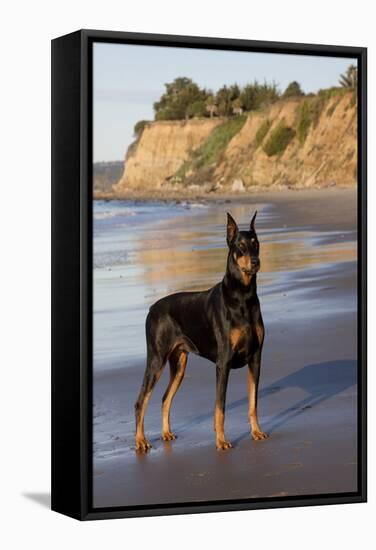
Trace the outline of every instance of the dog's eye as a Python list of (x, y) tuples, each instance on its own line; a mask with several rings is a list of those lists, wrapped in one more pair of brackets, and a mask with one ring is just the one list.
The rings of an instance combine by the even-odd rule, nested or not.
[(238, 246), (239, 251), (243, 254), (246, 252), (246, 248), (244, 244), (242, 243), (241, 242)]

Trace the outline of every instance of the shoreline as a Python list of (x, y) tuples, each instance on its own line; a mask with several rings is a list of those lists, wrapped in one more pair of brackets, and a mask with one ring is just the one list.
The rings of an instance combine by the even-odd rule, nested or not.
[(290, 196), (294, 194), (304, 194), (331, 193), (353, 191), (357, 190), (357, 185), (331, 185), (329, 184), (325, 186), (305, 187), (280, 187), (276, 186), (264, 187), (254, 187), (241, 191), (233, 192), (225, 190), (212, 192), (203, 190), (202, 191), (185, 189), (157, 189), (131, 190), (126, 194), (122, 195), (106, 192), (100, 193), (96, 192), (93, 197), (93, 201), (126, 201), (149, 202), (173, 202), (184, 201), (188, 202), (192, 201), (217, 202), (229, 201), (232, 202), (256, 199), (260, 197), (277, 197), (285, 195)]

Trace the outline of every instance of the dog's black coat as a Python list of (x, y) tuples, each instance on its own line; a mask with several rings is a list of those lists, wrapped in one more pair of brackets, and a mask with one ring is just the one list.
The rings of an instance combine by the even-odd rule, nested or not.
[(146, 406), (152, 390), (161, 373), (166, 361), (170, 361), (171, 376), (169, 385), (163, 399), (167, 404), (164, 411), (164, 439), (175, 439), (169, 428), (169, 412), (172, 399), (177, 390), (184, 375), (187, 354), (191, 352), (201, 356), (215, 363), (217, 375), (217, 389), (215, 426), (218, 449), (224, 449), (231, 446), (225, 439), (223, 426), (227, 383), (230, 370), (249, 365), (248, 387), (250, 403), (249, 414), (254, 439), (262, 439), (266, 436), (259, 427), (257, 419), (257, 394), (264, 330), (259, 301), (257, 294), (256, 274), (260, 267), (259, 252), (259, 244), (254, 225), (256, 213), (251, 222), (249, 231), (239, 231), (233, 218), (228, 214), (227, 233), (228, 253), (226, 273), (222, 281), (209, 290), (201, 292), (181, 292), (166, 297), (158, 301), (151, 307), (146, 320), (147, 364), (143, 383), (136, 406), (136, 450), (145, 451), (150, 447), (144, 436), (143, 423)]

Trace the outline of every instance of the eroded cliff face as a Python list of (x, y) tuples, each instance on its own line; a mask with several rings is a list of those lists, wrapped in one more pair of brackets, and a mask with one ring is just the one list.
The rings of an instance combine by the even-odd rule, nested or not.
[[(228, 192), (234, 189), (234, 182), (237, 182), (237, 190), (271, 186), (308, 187), (318, 187), (330, 185), (355, 185), (357, 168), (357, 109), (353, 92), (337, 94), (322, 100), (316, 113), (308, 125), (303, 140), (299, 127), (303, 102), (311, 99), (303, 98), (281, 100), (262, 112), (250, 114), (241, 128), (217, 155), (215, 162), (205, 166), (205, 162), (197, 162), (205, 147), (213, 137), (215, 127), (217, 136), (224, 119), (201, 119), (186, 121), (157, 122), (149, 123), (143, 131), (137, 143), (131, 146), (122, 178), (113, 188), (114, 194), (124, 196), (128, 190), (169, 189), (181, 190), (190, 188)], [(289, 128), (293, 137), (283, 150), (269, 156), (264, 149), (279, 124)], [(258, 133), (265, 120), (268, 129), (261, 140)], [(188, 166), (181, 178), (182, 166)]]
[[(256, 185), (260, 186), (285, 185), (296, 187), (306, 187), (332, 185), (352, 185), (356, 184), (357, 158), (357, 115), (352, 92), (339, 98), (334, 97), (325, 102), (317, 121), (311, 124), (302, 144), (297, 133), (281, 154), (269, 156), (263, 151), (263, 146), (279, 123), (283, 122), (286, 126), (297, 129), (299, 110), (303, 100), (294, 100), (279, 102), (272, 106), (268, 112), (250, 115), (240, 132), (232, 139), (214, 173), (214, 180), (222, 180), (225, 184), (234, 178), (241, 178), (246, 186)], [(256, 134), (262, 123), (268, 119), (271, 125), (261, 144), (256, 145)]]
[(121, 193), (129, 189), (139, 189), (158, 188), (167, 180), (173, 176), (179, 168), (189, 157), (190, 153), (199, 147), (208, 137), (212, 131), (221, 121), (217, 119), (196, 119), (188, 121), (159, 121), (148, 124), (144, 129), (137, 143), (131, 145), (131, 149), (127, 154), (123, 176), (113, 189), (117, 193)]

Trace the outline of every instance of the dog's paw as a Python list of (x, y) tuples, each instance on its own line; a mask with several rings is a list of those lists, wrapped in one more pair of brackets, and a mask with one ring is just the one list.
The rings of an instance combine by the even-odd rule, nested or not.
[(137, 453), (146, 453), (151, 447), (150, 443), (144, 438), (142, 439), (140, 439), (136, 440), (136, 444), (135, 449)]
[(171, 441), (176, 439), (178, 437), (175, 434), (169, 431), (168, 432), (164, 432), (162, 435), (162, 440), (165, 441)]
[(217, 450), (226, 450), (232, 448), (232, 444), (229, 442), (225, 440), (217, 440), (216, 442), (216, 446)]
[(263, 440), (268, 438), (269, 437), (268, 434), (265, 433), (261, 431), (253, 431), (251, 435), (252, 439), (255, 440)]

